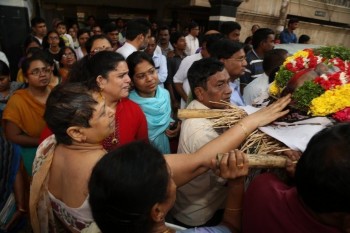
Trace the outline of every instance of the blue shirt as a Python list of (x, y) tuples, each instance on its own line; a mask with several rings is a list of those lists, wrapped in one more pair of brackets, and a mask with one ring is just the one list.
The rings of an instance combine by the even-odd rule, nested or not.
[(210, 227), (206, 227), (192, 228), (184, 230), (176, 231), (176, 233), (229, 233), (231, 232), (227, 227), (222, 225), (217, 225), (219, 226)]
[(235, 82), (231, 82), (230, 80), (229, 84), (232, 91), (231, 97), (230, 98), (230, 102), (238, 106), (246, 106), (246, 105), (244, 101), (240, 92), (240, 86), (238, 80), (233, 81)]
[(297, 38), (295, 33), (294, 35), (293, 31), (291, 34), (288, 30), (289, 29), (284, 29), (280, 34), (280, 40), (281, 44), (296, 43), (297, 43)]

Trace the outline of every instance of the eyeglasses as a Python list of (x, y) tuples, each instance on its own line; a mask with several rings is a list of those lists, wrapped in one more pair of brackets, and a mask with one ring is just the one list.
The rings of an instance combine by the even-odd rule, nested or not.
[(148, 76), (154, 75), (156, 73), (156, 69), (157, 68), (153, 67), (151, 68), (147, 71), (142, 73), (135, 74), (135, 77), (140, 80), (143, 80)]
[(233, 60), (243, 63), (245, 60), (246, 62), (246, 57), (244, 56), (245, 57), (236, 58), (232, 57), (227, 59), (228, 60)]
[(45, 67), (41, 68), (36, 68), (34, 69), (30, 72), (28, 73), (34, 76), (39, 76), (41, 74), (47, 74), (51, 73), (51, 68), (49, 67)]
[(62, 57), (65, 58), (73, 58), (74, 56), (74, 54), (72, 53), (65, 53), (67, 54), (63, 54)]

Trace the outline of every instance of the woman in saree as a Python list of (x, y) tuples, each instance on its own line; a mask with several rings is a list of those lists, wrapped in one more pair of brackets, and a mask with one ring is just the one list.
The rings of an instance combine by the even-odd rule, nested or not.
[(23, 62), (22, 67), (23, 73), (28, 86), (24, 89), (18, 90), (11, 96), (3, 113), (3, 127), (7, 139), (21, 147), (21, 154), (27, 173), (31, 176), (31, 169), (36, 149), (39, 144), (39, 137), (45, 125), (43, 114), (45, 110), (45, 106), (46, 100), (51, 90), (49, 86), (51, 70), (44, 57), (32, 55), (32, 57), (28, 58)]

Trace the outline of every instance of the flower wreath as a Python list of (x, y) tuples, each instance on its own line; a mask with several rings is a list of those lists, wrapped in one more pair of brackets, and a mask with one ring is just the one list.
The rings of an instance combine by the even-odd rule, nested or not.
[(339, 121), (350, 121), (350, 49), (342, 47), (324, 47), (319, 49), (307, 49), (297, 52), (291, 56), (289, 56), (280, 68), (276, 75), (275, 81), (271, 84), (269, 89), (270, 95), (278, 98), (288, 93), (292, 93), (292, 103), (293, 107), (300, 111), (312, 116), (330, 116)]

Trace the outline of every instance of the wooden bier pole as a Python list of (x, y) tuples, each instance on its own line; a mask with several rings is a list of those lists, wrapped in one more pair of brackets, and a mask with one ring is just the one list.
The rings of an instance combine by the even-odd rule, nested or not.
[[(286, 167), (286, 163), (287, 157), (285, 156), (280, 156), (265, 154), (246, 154), (248, 155), (249, 167), (252, 168), (284, 168)], [(217, 155), (217, 163), (218, 165), (222, 158), (222, 156), (225, 154), (219, 153)]]
[(198, 118), (217, 118), (223, 116), (224, 113), (227, 113), (227, 108), (226, 110), (222, 109), (179, 109), (178, 112), (178, 117), (179, 119)]

